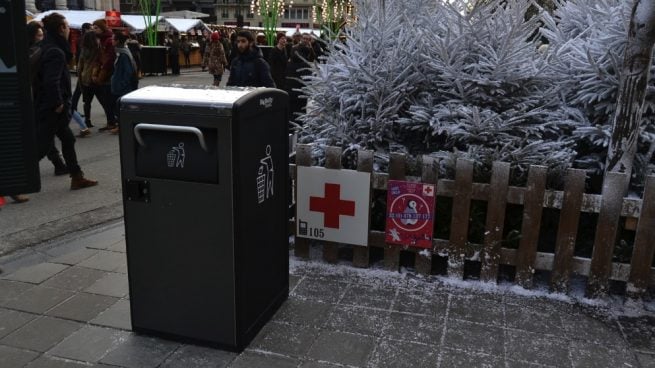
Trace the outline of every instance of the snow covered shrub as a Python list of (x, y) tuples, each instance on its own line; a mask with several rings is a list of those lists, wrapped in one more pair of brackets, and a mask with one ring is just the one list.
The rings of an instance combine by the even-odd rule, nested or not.
[[(611, 120), (615, 111), (620, 80), (618, 73), (622, 68), (624, 51), (626, 46), (632, 1), (618, 0), (557, 0), (557, 8), (553, 15), (544, 14), (543, 20), (545, 24), (541, 31), (550, 44), (548, 52), (554, 68), (559, 75), (558, 82), (564, 100), (584, 113), (589, 123), (574, 130), (573, 135), (578, 142), (577, 149), (579, 153), (575, 165), (600, 175), (604, 170), (611, 133)], [(634, 164), (633, 185), (640, 186), (643, 182), (644, 178), (655, 166), (653, 155), (655, 148), (655, 65), (651, 70), (651, 76), (645, 102), (637, 153)]]
[(319, 65), (316, 75), (308, 80), (304, 91), (312, 103), (303, 117), (304, 128), (300, 134), (300, 141), (345, 147), (346, 153), (361, 147), (375, 150), (382, 159), (391, 151), (403, 151), (411, 155), (430, 154), (445, 158), (444, 162), (451, 165), (458, 156), (473, 159), (480, 174), (488, 171), (493, 160), (509, 161), (514, 168), (516, 177), (523, 178), (530, 164), (547, 165), (556, 172), (569, 167), (575, 157), (573, 133), (584, 119), (578, 111), (563, 105), (557, 90), (557, 74), (550, 69), (546, 58), (539, 50), (535, 40), (540, 25), (538, 16), (525, 21), (525, 13), (531, 2), (527, 0), (494, 1), (464, 13), (462, 3), (451, 4), (413, 0), (387, 0), (384, 12), (377, 8), (377, 2), (363, 2), (358, 5), (359, 23), (347, 32), (346, 44), (335, 44), (325, 64)]

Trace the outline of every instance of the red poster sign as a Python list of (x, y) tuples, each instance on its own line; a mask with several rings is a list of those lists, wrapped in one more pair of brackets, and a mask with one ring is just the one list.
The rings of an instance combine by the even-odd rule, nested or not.
[(435, 185), (429, 184), (390, 180), (388, 184), (386, 229), (385, 238), (386, 243), (422, 248), (431, 249), (434, 224), (435, 192)]
[(121, 14), (119, 11), (113, 10), (107, 10), (105, 13), (105, 20), (107, 24), (108, 27), (112, 28), (121, 27)]

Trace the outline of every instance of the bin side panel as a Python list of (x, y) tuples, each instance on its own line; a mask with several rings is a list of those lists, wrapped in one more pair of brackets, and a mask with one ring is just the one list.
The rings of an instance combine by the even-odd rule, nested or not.
[[(288, 295), (288, 261), (289, 257), (288, 226), (288, 134), (286, 114), (286, 103), (267, 110), (262, 108), (260, 114), (253, 114), (252, 105), (248, 107), (247, 118), (240, 119), (245, 115), (238, 114), (234, 126), (236, 133), (235, 146), (238, 153), (235, 157), (235, 197), (238, 204), (235, 208), (236, 230), (235, 250), (237, 257), (237, 304), (239, 333), (243, 333), (241, 340), (246, 344), (254, 337), (259, 329), (275, 312)], [(282, 95), (280, 101), (285, 102), (287, 97)]]

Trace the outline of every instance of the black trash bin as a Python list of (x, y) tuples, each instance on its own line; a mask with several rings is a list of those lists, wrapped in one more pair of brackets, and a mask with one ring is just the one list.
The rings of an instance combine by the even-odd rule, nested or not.
[(287, 94), (277, 89), (206, 89), (150, 86), (120, 98), (120, 148), (132, 324), (133, 331), (195, 341), (241, 352), (288, 296), (288, 236), (287, 232), (288, 162)]
[(141, 69), (142, 73), (147, 75), (152, 74), (167, 74), (167, 48), (164, 46), (143, 46), (140, 53), (141, 57)]

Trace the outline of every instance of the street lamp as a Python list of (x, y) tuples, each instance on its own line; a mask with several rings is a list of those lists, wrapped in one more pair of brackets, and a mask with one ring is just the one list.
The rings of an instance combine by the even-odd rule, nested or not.
[(274, 46), (276, 39), (276, 30), (278, 19), (283, 16), (286, 7), (289, 9), (293, 6), (293, 0), (252, 0), (251, 5), (251, 13), (257, 13), (262, 17), (264, 28), (264, 32), (269, 46)]
[(314, 4), (312, 8), (312, 18), (315, 23), (320, 23), (322, 31), (328, 30), (331, 37), (336, 37), (337, 33), (346, 25), (350, 24), (355, 21), (355, 8), (351, 0), (324, 0), (320, 1), (314, 0)]

